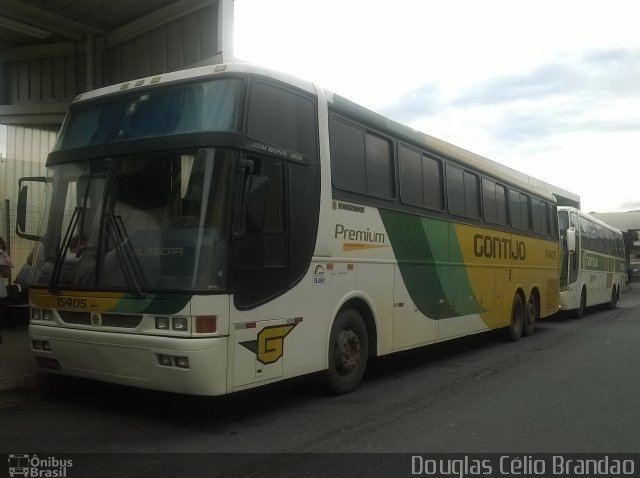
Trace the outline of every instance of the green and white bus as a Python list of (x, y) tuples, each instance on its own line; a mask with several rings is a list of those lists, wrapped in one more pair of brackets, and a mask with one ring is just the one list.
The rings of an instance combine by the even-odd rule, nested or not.
[(584, 212), (572, 207), (558, 207), (559, 225), (562, 241), (562, 261), (560, 277), (560, 308), (564, 311), (572, 311), (576, 317), (582, 317), (587, 307), (608, 303), (611, 309), (616, 307), (625, 283), (625, 259), (624, 240), (621, 231)]
[(53, 372), (145, 388), (200, 395), (225, 394), (305, 374), (322, 372), (334, 393), (350, 392), (360, 383), (368, 358), (494, 329), (503, 329), (511, 341), (532, 334), (537, 319), (558, 311), (559, 246), (555, 200), (551, 194), (506, 175), (476, 155), (396, 123), (314, 85), (254, 66), (224, 64), (160, 75), (107, 87), (81, 95), (72, 102), (56, 144), (48, 159), (47, 193), (41, 232), (26, 231), (31, 179), (22, 180), (18, 228), (23, 236), (39, 240), (30, 295), (31, 309), (30, 336), (38, 365)]

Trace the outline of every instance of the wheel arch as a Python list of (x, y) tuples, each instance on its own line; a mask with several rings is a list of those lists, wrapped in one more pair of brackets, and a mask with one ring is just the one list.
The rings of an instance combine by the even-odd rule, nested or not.
[(580, 293), (578, 296), (580, 301), (581, 293), (584, 291), (586, 299), (586, 303), (588, 303), (589, 294), (588, 293), (588, 288), (586, 282), (582, 282), (579, 291), (580, 289)]
[(330, 326), (327, 331), (327, 344), (334, 323), (339, 313), (344, 310), (349, 308), (353, 309), (359, 313), (363, 320), (367, 331), (369, 346), (369, 355), (372, 356), (378, 355), (378, 346), (377, 333), (378, 329), (373, 307), (369, 298), (364, 295), (354, 294), (345, 297), (335, 311)]

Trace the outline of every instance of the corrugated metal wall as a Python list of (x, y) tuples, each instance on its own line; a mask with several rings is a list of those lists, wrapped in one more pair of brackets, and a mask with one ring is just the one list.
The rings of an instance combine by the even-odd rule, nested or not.
[(106, 54), (105, 80), (106, 84), (113, 84), (161, 73), (183, 69), (198, 63), (220, 52), (220, 47), (217, 43), (218, 27), (218, 4), (211, 4), (199, 10), (176, 19), (128, 41), (124, 42), (109, 49)]
[(87, 42), (77, 42), (75, 48), (63, 47), (58, 56), (22, 59), (5, 62), (8, 86), (5, 92), (10, 105), (20, 105), (70, 102), (75, 96), (89, 89), (189, 67), (203, 62), (221, 52), (222, 46), (218, 44), (218, 3), (212, 3), (120, 43), (104, 47), (104, 38), (96, 38), (92, 45), (91, 85), (87, 85)]
[[(16, 209), (18, 194), (18, 179), (22, 177), (46, 175), (45, 161), (56, 140), (56, 133), (49, 131), (22, 127), (8, 126), (7, 131), (7, 158), (0, 158), (0, 235), (10, 244), (10, 254), (16, 266), (12, 274), (12, 279), (16, 275), (33, 246), (32, 242), (18, 237), (15, 233), (16, 215)], [(30, 217), (37, 221), (37, 212), (31, 211)]]
[(83, 91), (86, 80), (86, 63), (84, 55), (67, 55), (51, 58), (41, 58), (29, 59), (7, 63), (8, 75), (8, 103), (15, 105), (54, 102), (70, 102), (78, 93)]

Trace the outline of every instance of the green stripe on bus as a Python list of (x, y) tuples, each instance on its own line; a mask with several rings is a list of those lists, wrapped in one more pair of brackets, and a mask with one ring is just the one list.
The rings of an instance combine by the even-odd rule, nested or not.
[(477, 304), (461, 301), (457, 305), (454, 297), (468, 297), (474, 295), (465, 269), (462, 254), (453, 225), (447, 222), (413, 215), (380, 209), (379, 213), (389, 237), (402, 278), (409, 294), (415, 305), (422, 314), (433, 319), (442, 319), (487, 311)]
[(624, 273), (624, 262), (616, 258), (610, 258), (602, 255), (583, 250), (582, 253), (582, 268), (591, 271), (614, 272)]
[(140, 298), (130, 294), (125, 294), (111, 310), (110, 312), (148, 314), (156, 314), (169, 315), (178, 313), (188, 304), (192, 296), (183, 294), (147, 294), (145, 298)]

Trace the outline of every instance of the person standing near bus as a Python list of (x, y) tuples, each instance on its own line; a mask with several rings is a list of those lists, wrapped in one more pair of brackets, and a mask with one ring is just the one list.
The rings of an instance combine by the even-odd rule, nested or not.
[(34, 252), (33, 248), (26, 259), (25, 263), (18, 273), (13, 281), (15, 285), (16, 284), (20, 286), (20, 289), (24, 294), (28, 289), (31, 276), (32, 267)]
[[(5, 278), (9, 277), (10, 271), (13, 266), (11, 258), (6, 252), (7, 246), (6, 241), (0, 236), (0, 278)], [(4, 281), (0, 280), (0, 298), (6, 297), (6, 289), (4, 285)]]
[[(0, 303), (6, 298), (7, 294), (6, 288), (4, 284), (4, 278), (9, 277), (12, 266), (13, 268), (11, 257), (6, 253), (7, 245), (4, 239), (0, 236)], [(0, 343), (2, 343), (2, 337), (0, 334)], [(1, 310), (0, 314), (2, 314)]]

